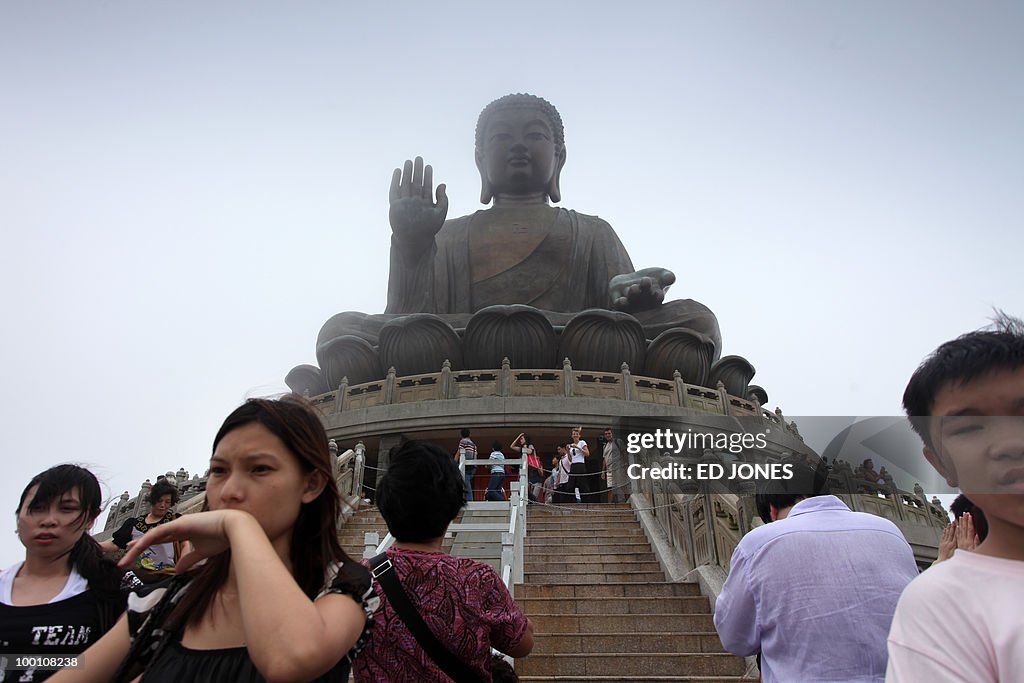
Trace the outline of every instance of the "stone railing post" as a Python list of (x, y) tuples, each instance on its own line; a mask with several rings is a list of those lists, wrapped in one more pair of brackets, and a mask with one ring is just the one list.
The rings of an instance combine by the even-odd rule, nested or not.
[(140, 515), (144, 512), (148, 512), (148, 497), (152, 488), (152, 484), (149, 479), (146, 479), (140, 488), (140, 492), (137, 496), (130, 517), (136, 517)]
[(563, 361), (562, 372), (563, 370), (563, 382), (564, 396), (569, 397), (574, 396), (574, 381), (573, 372), (570, 360), (567, 356)]
[(765, 423), (767, 420), (757, 397), (752, 395), (750, 399), (755, 407), (755, 412), (758, 419), (761, 423)]
[(729, 396), (723, 382), (720, 379), (717, 383), (716, 388), (719, 393), (720, 404), (722, 409), (722, 414), (728, 416), (730, 413)]
[(364, 544), (363, 559), (370, 559), (376, 556), (376, 549), (380, 541), (379, 533), (374, 531), (373, 532), (364, 532)]
[(384, 391), (384, 402), (387, 406), (393, 403), (396, 385), (396, 370), (394, 366), (391, 366), (388, 370), (385, 382)]
[(503, 397), (507, 397), (511, 395), (512, 376), (510, 366), (510, 361), (507, 356), (502, 359), (499, 384), (499, 395)]
[(335, 399), (335, 412), (340, 414), (343, 410), (349, 382), (347, 375), (342, 377), (342, 379), (337, 391)]
[(683, 408), (687, 407), (686, 398), (686, 386), (680, 372), (676, 369), (673, 373), (673, 380), (675, 388), (678, 405)]
[(633, 400), (633, 381), (629, 366), (626, 362), (623, 362), (620, 368), (622, 376), (623, 390), (623, 396), (624, 400), (629, 401)]
[[(712, 496), (710, 482), (704, 480), (701, 484), (701, 494), (703, 498), (703, 504), (708, 546), (708, 557), (710, 564), (722, 566), (718, 554), (715, 529), (718, 522), (712, 507)], [(721, 459), (709, 449), (705, 449), (700, 462), (721, 464)]]
[(340, 473), (339, 469), (338, 454), (338, 447), (337, 442), (333, 439), (329, 439), (328, 445), (330, 462), (331, 462), (333, 476), (336, 482)]
[(451, 361), (447, 359), (442, 363), (440, 383), (440, 399), (447, 399), (451, 398)]

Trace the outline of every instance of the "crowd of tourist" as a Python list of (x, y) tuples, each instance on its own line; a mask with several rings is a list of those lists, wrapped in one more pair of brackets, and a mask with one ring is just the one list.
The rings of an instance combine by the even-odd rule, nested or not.
[[(147, 514), (128, 520), (102, 545), (86, 533), (101, 512), (100, 486), (92, 472), (74, 465), (57, 465), (29, 480), (14, 510), (25, 559), (0, 573), (0, 681), (291, 681), (434, 681), (514, 680), (506, 659), (527, 656), (534, 647), (533, 627), (491, 566), (444, 552), (442, 542), (449, 526), (473, 495), (470, 462), (479, 455), (469, 429), (463, 430), (456, 455), (436, 445), (407, 441), (394, 451), (374, 496), (395, 545), (377, 557), (359, 563), (346, 555), (338, 543), (339, 497), (323, 426), (314, 408), (301, 397), (251, 399), (229, 414), (213, 440), (204, 511), (179, 517), (171, 511), (178, 491), (160, 482), (151, 489)], [(765, 524), (741, 537), (714, 609), (714, 624), (725, 648), (736, 655), (758, 656), (763, 681), (1017, 681), (1024, 671), (1024, 630), (1018, 615), (1024, 592), (1024, 328), (1011, 319), (1001, 329), (973, 332), (941, 346), (912, 374), (903, 405), (924, 445), (924, 456), (962, 496), (952, 505), (956, 518), (943, 532), (936, 564), (919, 575), (913, 551), (897, 525), (881, 517), (852, 511), (840, 498), (825, 494), (828, 474), (823, 463), (795, 462), (792, 478), (760, 484), (754, 502)], [(593, 449), (574, 426), (549, 461), (525, 432), (511, 440), (510, 456), (524, 459), (532, 502), (624, 500), (624, 448), (608, 428)], [(507, 464), (502, 442), (495, 440), (488, 460), (487, 500), (503, 500)], [(54, 661), (81, 654), (80, 664), (52, 672)], [(867, 476), (886, 481), (869, 460), (860, 468)], [(585, 464), (600, 457), (599, 480)], [(11, 659), (33, 662), (51, 661), (34, 669)], [(105, 551), (125, 551), (116, 564)]]
[[(564, 442), (556, 444), (549, 463), (529, 435), (521, 432), (510, 444), (507, 458), (500, 441), (494, 440), (489, 458), (492, 462), (488, 466), (489, 480), (481, 498), (475, 483), (475, 464), (464, 464), (468, 500), (502, 501), (507, 499), (504, 487), (510, 475), (518, 476), (518, 468), (496, 462), (505, 459), (522, 459), (526, 462), (528, 474), (527, 496), (530, 502), (552, 504), (577, 502), (584, 503), (624, 502), (629, 497), (630, 483), (626, 474), (625, 448), (621, 440), (616, 438), (611, 427), (605, 428), (598, 441), (600, 450), (592, 453), (587, 441), (582, 438), (582, 426), (570, 428), (570, 437)], [(479, 452), (469, 429), (463, 429), (458, 447), (454, 454), (455, 462), (475, 460)]]

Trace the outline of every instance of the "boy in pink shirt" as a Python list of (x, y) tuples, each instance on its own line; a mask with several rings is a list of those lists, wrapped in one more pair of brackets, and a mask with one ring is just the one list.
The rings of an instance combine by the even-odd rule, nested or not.
[(888, 639), (887, 682), (915, 681), (977, 683), (1020, 680), (1024, 667), (1024, 618), (1020, 615), (1024, 599), (1024, 322), (1000, 315), (996, 329), (973, 332), (940, 346), (913, 374), (903, 398), (904, 407), (924, 445), (924, 455), (951, 486), (959, 487), (984, 513), (989, 525), (988, 537), (973, 551), (956, 551), (950, 560), (936, 565), (911, 582), (900, 598)]

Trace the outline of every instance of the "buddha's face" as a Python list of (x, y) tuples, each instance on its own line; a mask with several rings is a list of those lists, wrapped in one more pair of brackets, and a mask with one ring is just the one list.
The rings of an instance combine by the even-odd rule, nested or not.
[(495, 194), (522, 194), (546, 192), (557, 170), (557, 150), (551, 124), (546, 115), (535, 107), (514, 106), (496, 110), (489, 118), (484, 135), (479, 166)]

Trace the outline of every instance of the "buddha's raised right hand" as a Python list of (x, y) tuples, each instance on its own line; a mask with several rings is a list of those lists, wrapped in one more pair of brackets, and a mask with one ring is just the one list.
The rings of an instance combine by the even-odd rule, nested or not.
[(403, 170), (395, 168), (390, 187), (390, 206), (389, 219), (394, 235), (401, 240), (415, 244), (431, 241), (444, 223), (449, 208), (444, 183), (437, 186), (435, 203), (432, 197), (432, 167), (428, 165), (424, 166), (422, 157), (416, 157), (414, 162), (406, 159)]

